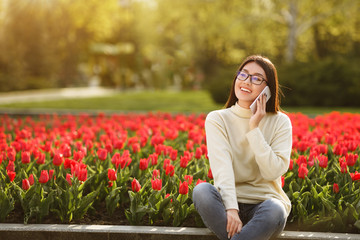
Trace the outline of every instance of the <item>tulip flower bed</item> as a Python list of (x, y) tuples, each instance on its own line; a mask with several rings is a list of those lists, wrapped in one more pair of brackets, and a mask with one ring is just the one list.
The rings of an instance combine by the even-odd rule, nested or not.
[[(149, 113), (147, 114), (116, 114), (108, 116), (101, 114), (94, 117), (84, 114), (78, 116), (68, 115), (45, 115), (34, 118), (13, 118), (6, 116), (0, 117), (0, 222), (9, 222), (17, 220), (26, 223), (40, 223), (44, 222), (61, 223), (80, 222), (84, 219), (105, 216), (109, 219), (121, 219), (121, 224), (142, 225), (187, 226), (203, 226), (202, 222), (195, 210), (191, 198), (193, 187), (202, 182), (213, 182), (211, 170), (208, 163), (204, 127), (205, 115), (172, 115), (165, 113)], [(296, 222), (302, 231), (307, 229), (340, 232), (357, 232), (360, 228), (360, 165), (358, 156), (360, 145), (360, 114), (343, 114), (335, 113), (319, 116), (313, 119), (301, 114), (289, 114), (293, 125), (293, 148), (289, 170), (283, 177), (283, 187), (292, 202), (292, 211), (288, 219), (289, 224)]]

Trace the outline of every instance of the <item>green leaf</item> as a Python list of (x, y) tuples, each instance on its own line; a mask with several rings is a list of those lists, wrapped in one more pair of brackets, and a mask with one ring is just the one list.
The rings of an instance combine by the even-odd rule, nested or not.
[(98, 195), (100, 190), (103, 186), (103, 184), (101, 184), (96, 191), (94, 191), (88, 194), (80, 200), (80, 203), (73, 213), (74, 217), (74, 219), (79, 219), (83, 217), (89, 208), (93, 203), (95, 199)]
[(5, 219), (8, 215), (14, 208), (14, 202), (15, 202), (12, 196), (10, 195), (8, 196), (2, 189), (0, 192), (0, 220), (1, 222), (5, 220)]
[(43, 217), (48, 215), (49, 213), (50, 204), (52, 204), (54, 200), (53, 195), (54, 197), (55, 192), (53, 190), (45, 199), (41, 200), (41, 202), (39, 208), (39, 212), (37, 216), (38, 222), (42, 222), (41, 221)]
[(360, 220), (357, 220), (354, 224), (355, 227), (359, 229), (360, 229)]
[(169, 197), (167, 198), (165, 198), (161, 203), (159, 208), (159, 212), (162, 212), (164, 209), (165, 208), (168, 206), (172, 199)]
[(112, 215), (114, 212), (117, 206), (119, 201), (120, 201), (120, 194), (121, 187), (119, 187), (114, 189), (108, 194), (108, 195), (105, 199), (107, 211), (109, 215)]

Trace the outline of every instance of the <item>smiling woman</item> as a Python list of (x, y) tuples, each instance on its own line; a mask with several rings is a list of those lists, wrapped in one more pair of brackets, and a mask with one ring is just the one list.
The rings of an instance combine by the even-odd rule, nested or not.
[[(281, 186), (281, 176), (288, 170), (292, 144), (292, 129), (289, 117), (279, 111), (278, 88), (278, 81), (275, 66), (265, 57), (254, 55), (245, 59), (239, 68), (238, 73), (233, 82), (225, 109), (214, 111), (208, 114), (205, 122), (206, 140), (208, 148), (208, 156), (214, 179), (214, 185), (207, 183), (200, 184), (194, 188), (193, 197), (194, 205), (201, 216), (205, 225), (211, 229), (220, 239), (268, 239), (277, 237), (284, 228), (286, 221), (291, 209), (291, 203)], [(265, 94), (259, 95), (268, 85), (272, 96), (267, 103)], [(251, 112), (250, 106), (256, 98), (256, 112)]]

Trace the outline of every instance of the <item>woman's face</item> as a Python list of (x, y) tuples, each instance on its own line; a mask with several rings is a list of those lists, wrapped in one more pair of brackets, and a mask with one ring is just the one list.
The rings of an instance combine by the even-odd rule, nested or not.
[[(241, 107), (245, 108), (249, 108), (251, 104), (260, 93), (265, 87), (267, 82), (263, 81), (260, 85), (251, 84), (250, 75), (245, 81), (239, 80), (237, 77), (235, 84), (235, 94), (238, 100), (237, 102)], [(262, 67), (261, 67), (256, 63), (254, 62), (250, 62), (245, 65), (241, 71), (242, 71), (248, 74), (260, 77), (265, 80), (267, 80), (265, 72)]]

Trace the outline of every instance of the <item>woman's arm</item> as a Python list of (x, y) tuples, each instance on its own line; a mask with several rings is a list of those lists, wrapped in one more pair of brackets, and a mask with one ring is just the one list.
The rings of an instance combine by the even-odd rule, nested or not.
[(281, 124), (277, 127), (276, 132), (273, 138), (270, 143), (266, 142), (266, 141), (260, 129), (256, 128), (252, 130), (246, 134), (250, 147), (255, 155), (255, 159), (258, 165), (260, 172), (264, 179), (272, 181), (278, 178), (282, 175), (288, 170), (291, 152), (292, 144), (292, 129), (290, 119), (284, 116), (281, 120)]
[(241, 231), (243, 224), (238, 213), (238, 206), (235, 188), (235, 180), (232, 163), (232, 154), (226, 130), (219, 114), (214, 111), (207, 116), (205, 123), (206, 137), (210, 165), (214, 179), (214, 184), (220, 191), (227, 215), (227, 224), (226, 229), (228, 233), (228, 238), (230, 238), (236, 233)]
[(205, 122), (206, 140), (207, 144), (208, 154), (210, 165), (214, 179), (214, 185), (219, 189), (226, 209), (234, 209), (238, 210), (238, 206), (235, 188), (235, 180), (232, 162), (232, 153), (227, 134), (223, 121), (219, 113), (215, 112), (211, 112), (207, 117)]

